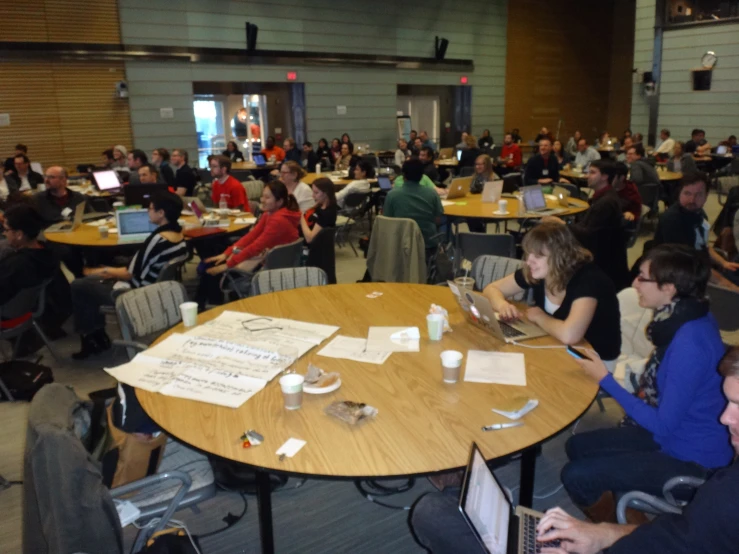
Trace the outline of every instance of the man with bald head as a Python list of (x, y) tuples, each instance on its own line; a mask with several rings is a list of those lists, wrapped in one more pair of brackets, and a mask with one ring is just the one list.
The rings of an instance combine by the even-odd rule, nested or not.
[(34, 195), (34, 201), (39, 214), (46, 227), (63, 220), (72, 218), (76, 207), (79, 203), (86, 203), (86, 198), (83, 194), (67, 189), (67, 172), (62, 166), (52, 166), (46, 170), (44, 180), (47, 190), (39, 192)]

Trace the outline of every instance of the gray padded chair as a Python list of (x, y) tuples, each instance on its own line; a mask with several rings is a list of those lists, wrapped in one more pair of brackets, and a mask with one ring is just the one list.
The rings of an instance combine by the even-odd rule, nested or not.
[(160, 271), (159, 275), (156, 282), (158, 283), (168, 281), (182, 281), (182, 270), (187, 260), (173, 260), (165, 265)]
[(328, 279), (326, 273), (321, 269), (314, 267), (300, 267), (294, 268), (261, 271), (256, 274), (251, 282), (251, 286), (249, 296), (254, 296), (287, 290), (313, 286), (322, 286), (328, 284)]
[[(30, 313), (31, 317), (13, 327), (5, 328), (0, 328), (0, 340), (6, 340), (12, 338), (16, 338), (11, 358), (16, 358), (21, 336), (30, 330), (34, 330), (40, 336), (55, 360), (59, 359), (50, 342), (38, 323), (39, 318), (43, 315), (45, 308), (46, 290), (53, 278), (49, 278), (37, 286), (19, 290), (15, 296), (0, 307), (0, 319), (16, 319)], [(9, 394), (7, 390), (3, 390), (4, 394)], [(4, 386), (0, 379), (0, 386)]]
[(129, 358), (133, 358), (137, 351), (145, 350), (152, 340), (181, 321), (179, 305), (189, 300), (185, 288), (181, 283), (173, 281), (164, 281), (129, 291), (117, 297), (115, 308), (123, 339), (113, 341), (113, 346), (123, 346), (127, 348)]
[(460, 169), (458, 177), (468, 177), (473, 176), (475, 171), (474, 167), (470, 167), (468, 166)]
[[(506, 276), (513, 273), (524, 264), (521, 260), (499, 256), (487, 255), (477, 257), (473, 262), (470, 275), (475, 281), (475, 289), (481, 291), (489, 284)], [(514, 300), (520, 301), (525, 295), (521, 294), (514, 297)]]
[(642, 204), (647, 206), (650, 209), (649, 216), (653, 218), (660, 216), (659, 215), (660, 184), (650, 183), (646, 183), (638, 186), (638, 190), (642, 200)]
[(721, 331), (733, 332), (739, 329), (739, 292), (708, 283), (707, 294), (710, 301), (710, 310), (717, 322)]
[(667, 481), (663, 487), (663, 499), (640, 491), (631, 491), (621, 496), (617, 505), (617, 518), (619, 524), (627, 524), (626, 511), (629, 508), (652, 514), (681, 514), (687, 503), (674, 497), (676, 488), (689, 489), (696, 489), (704, 484), (705, 480), (690, 476), (678, 476)]
[(459, 232), (456, 238), (456, 245), (457, 259), (461, 261), (465, 259), (471, 262), (480, 256), (490, 255), (511, 258), (515, 258), (516, 250), (514, 237), (509, 234), (495, 234), (464, 232)]

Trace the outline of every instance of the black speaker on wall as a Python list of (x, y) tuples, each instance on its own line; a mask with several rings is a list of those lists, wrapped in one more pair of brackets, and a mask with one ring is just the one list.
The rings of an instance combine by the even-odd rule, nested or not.
[(705, 69), (707, 70), (695, 70), (692, 72), (693, 84), (693, 91), (709, 91), (711, 88), (712, 74), (711, 70)]
[(644, 72), (643, 75), (643, 81), (642, 81), (644, 84), (653, 82), (653, 72), (649, 71), (650, 72)]
[(436, 36), (435, 41), (435, 59), (438, 61), (442, 61), (445, 57), (445, 56), (449, 43), (447, 39)]
[(258, 33), (258, 27), (257, 25), (246, 22), (246, 51), (252, 51), (256, 50), (257, 37)]

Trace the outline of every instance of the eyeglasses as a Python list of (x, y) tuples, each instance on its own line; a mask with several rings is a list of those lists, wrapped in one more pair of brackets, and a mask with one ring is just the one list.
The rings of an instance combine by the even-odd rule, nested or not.
[(653, 279), (640, 275), (639, 274), (636, 278), (637, 281), (641, 283), (655, 283), (658, 282), (654, 279)]

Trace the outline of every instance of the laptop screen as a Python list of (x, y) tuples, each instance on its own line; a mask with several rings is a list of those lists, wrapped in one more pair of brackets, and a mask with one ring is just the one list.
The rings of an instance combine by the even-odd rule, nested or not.
[(511, 507), (505, 493), (497, 482), (492, 472), (488, 467), (477, 445), (473, 443), (471, 454), (460, 499), (460, 509), (477, 537), (490, 554), (506, 554), (511, 514)]
[(541, 186), (535, 185), (522, 188), (524, 204), (526, 209), (530, 211), (544, 208), (546, 207), (546, 203)]
[(118, 232), (119, 236), (123, 236), (137, 234), (148, 234), (154, 231), (158, 227), (149, 220), (148, 210), (141, 210), (132, 210), (120, 211), (117, 213), (118, 217)]
[(390, 178), (386, 176), (378, 176), (378, 182), (380, 189), (384, 191), (388, 191), (392, 188), (392, 184)]
[(728, 147), (725, 145), (718, 145), (716, 153), (719, 155), (723, 155), (727, 153), (728, 151)]
[(266, 164), (265, 157), (261, 154), (254, 154), (253, 159), (254, 163), (258, 166), (262, 166)]
[(461, 161), (462, 151), (461, 149), (458, 149), (456, 153), (457, 159), (459, 161)]
[(105, 171), (101, 171), (93, 172), (93, 176), (98, 189), (102, 191), (108, 190), (119, 189), (121, 185), (116, 172), (112, 170), (107, 170)]

